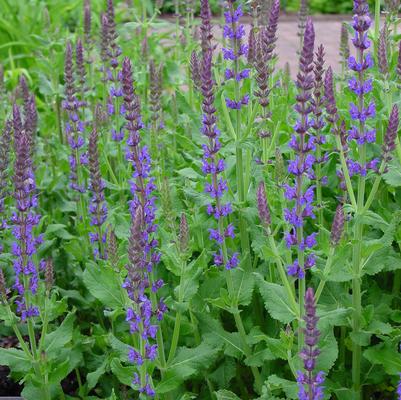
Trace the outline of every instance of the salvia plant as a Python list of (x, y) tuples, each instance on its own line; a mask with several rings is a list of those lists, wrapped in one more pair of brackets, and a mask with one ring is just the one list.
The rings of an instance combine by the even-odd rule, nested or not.
[[(348, 1), (353, 14), (338, 23), (337, 62), (309, 11), (315, 2), (299, 1), (298, 18), (289, 22), (280, 14), (287, 5), (279, 1), (119, 1), (108, 0), (0, 2), (1, 37), (0, 99), (0, 394), (28, 399), (99, 399), (324, 400), (401, 399), (401, 147), (399, 133), (399, 111), (401, 80), (401, 47), (397, 1), (376, 2), (373, 10), (367, 0)], [(283, 67), (280, 40), (289, 26), (298, 36), (291, 59)], [(160, 15), (171, 6), (173, 19)]]

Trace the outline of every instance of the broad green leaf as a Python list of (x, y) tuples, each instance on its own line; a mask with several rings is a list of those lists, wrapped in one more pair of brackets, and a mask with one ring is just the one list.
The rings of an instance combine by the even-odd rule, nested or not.
[(286, 324), (292, 322), (295, 318), (295, 314), (291, 308), (289, 303), (287, 299), (287, 295), (285, 290), (283, 286), (273, 283), (265, 281), (260, 275), (257, 275), (258, 279), (257, 279), (259, 290), (261, 294), (265, 304), (265, 308), (273, 318), (281, 322)]
[(382, 365), (386, 373), (392, 375), (399, 375), (401, 368), (401, 354), (397, 352), (395, 348), (387, 344), (382, 343), (371, 347), (363, 352), (363, 356), (373, 365)]
[(56, 359), (59, 355), (59, 351), (68, 343), (72, 340), (73, 326), (75, 319), (75, 313), (69, 313), (58, 328), (52, 332), (46, 335), (44, 342), (45, 350), (49, 359)]
[(88, 390), (90, 390), (95, 387), (99, 380), (102, 375), (106, 372), (108, 364), (107, 360), (105, 359), (97, 369), (87, 374), (87, 386)]
[(194, 348), (187, 348), (183, 347), (178, 350), (177, 355), (167, 367), (165, 371), (165, 375), (161, 382), (157, 385), (156, 389), (158, 393), (166, 393), (179, 386), (182, 382), (190, 377), (195, 376), (204, 371), (216, 360), (219, 350), (206, 343), (203, 343)]
[(228, 271), (228, 273), (231, 273), (234, 288), (235, 298), (238, 302), (239, 305), (245, 305), (243, 306), (249, 305), (252, 299), (252, 296), (255, 283), (254, 275), (246, 272), (239, 268), (232, 271)]
[(120, 360), (116, 358), (111, 361), (110, 366), (112, 373), (116, 376), (119, 381), (125, 385), (130, 386), (132, 385), (133, 377), (135, 372), (137, 372), (137, 368), (136, 367), (131, 365), (129, 366), (124, 366), (122, 365)]
[(267, 386), (272, 390), (276, 389), (277, 388), (281, 388), (285, 393), (287, 397), (287, 399), (298, 399), (298, 386), (296, 382), (283, 379), (274, 374), (270, 375), (267, 381)]
[(224, 346), (224, 350), (225, 354), (233, 357), (238, 358), (245, 355), (245, 351), (243, 349), (243, 345), (240, 338), (239, 334), (236, 332), (229, 332), (225, 331), (219, 322), (211, 317), (206, 315), (198, 314), (196, 315), (199, 320), (201, 329), (204, 333), (204, 340), (214, 346), (219, 348)]
[(233, 358), (227, 356), (221, 364), (213, 373), (209, 374), (209, 378), (221, 388), (227, 387), (232, 379), (236, 376), (236, 364)]
[(122, 287), (122, 283), (120, 278), (116, 272), (110, 268), (106, 267), (101, 267), (93, 263), (87, 264), (87, 265), (83, 275), (83, 280), (85, 285), (93, 296), (102, 302), (106, 307), (119, 308), (124, 308), (128, 302), (126, 292)]
[(30, 358), (26, 355), (24, 351), (18, 349), (12, 348), (4, 348), (0, 347), (0, 365), (8, 366), (12, 371), (17, 372), (28, 372), (32, 367), (32, 363)]

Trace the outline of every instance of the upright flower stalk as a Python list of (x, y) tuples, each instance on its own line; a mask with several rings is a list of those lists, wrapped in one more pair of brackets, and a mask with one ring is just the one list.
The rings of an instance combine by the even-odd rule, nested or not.
[[(274, 62), (275, 56), (274, 52), (277, 35), (278, 20), (280, 11), (280, 4), (279, 0), (275, 0), (272, 4), (269, 15), (268, 25), (261, 28), (256, 40), (254, 63), (256, 71), (256, 81), (258, 88), (255, 92), (256, 96), (262, 109), (261, 116), (262, 121), (260, 125), (258, 134), (261, 139), (262, 147), (262, 161), (265, 165), (269, 159), (271, 151), (275, 141), (275, 137), (272, 138), (272, 130), (277, 131), (271, 126), (270, 119), (271, 113), (269, 110), (270, 101), (269, 97), (271, 90), (271, 80), (274, 69)], [(269, 138), (271, 138), (271, 143), (269, 148)]]
[[(354, 0), (354, 6), (353, 27), (355, 34), (352, 40), (357, 53), (357, 57), (350, 56), (348, 66), (356, 75), (349, 80), (349, 88), (357, 97), (357, 103), (350, 103), (350, 116), (354, 122), (348, 133), (348, 141), (356, 140), (358, 147), (358, 157), (357, 162), (348, 157), (347, 162), (350, 176), (357, 175), (358, 179), (357, 206), (356, 215), (360, 214), (364, 208), (365, 197), (366, 177), (368, 169), (378, 171), (379, 159), (367, 160), (367, 144), (376, 142), (376, 131), (367, 125), (368, 120), (375, 116), (375, 104), (372, 100), (368, 101), (366, 97), (372, 89), (372, 79), (366, 79), (366, 71), (373, 66), (373, 60), (370, 53), (366, 51), (370, 48), (371, 44), (368, 38), (368, 31), (372, 23), (369, 13), (369, 7), (366, 0)], [(361, 296), (361, 273), (363, 230), (363, 223), (361, 218), (357, 218), (355, 222), (353, 254), (353, 278), (352, 287), (353, 309), (352, 326), (353, 334), (357, 337), (360, 331), (360, 323), (362, 315)], [(361, 345), (353, 341), (352, 360), (352, 374), (354, 395), (356, 400), (361, 398), (360, 376), (361, 370)]]
[(328, 156), (327, 154), (323, 154), (321, 146), (326, 142), (326, 138), (322, 133), (325, 124), (323, 116), (324, 102), (323, 92), (324, 58), (325, 54), (323, 45), (320, 45), (316, 53), (316, 58), (314, 62), (314, 84), (312, 101), (313, 113), (313, 117), (312, 126), (315, 132), (316, 156), (316, 166), (315, 170), (316, 176), (316, 190), (317, 204), (318, 220), (320, 225), (323, 225), (322, 187), (327, 183), (327, 177), (322, 175), (322, 164), (327, 162)]
[(16, 210), (11, 216), (12, 230), (15, 240), (12, 247), (12, 252), (15, 258), (14, 261), (15, 282), (14, 287), (19, 295), (16, 301), (17, 311), (23, 321), (39, 315), (39, 309), (35, 303), (34, 298), (38, 290), (39, 278), (39, 272), (37, 267), (34, 262), (34, 257), (37, 245), (41, 243), (42, 239), (41, 236), (35, 237), (33, 232), (40, 220), (40, 215), (36, 214), (37, 201), (36, 186), (33, 172), (30, 147), (30, 141), (26, 131), (23, 128), (20, 111), (17, 105), (14, 105), (13, 112), (14, 144), (15, 153), (14, 172), (14, 195)]
[(205, 190), (210, 196), (213, 202), (208, 205), (207, 212), (217, 220), (217, 229), (209, 229), (210, 237), (218, 246), (218, 250), (214, 255), (214, 262), (216, 266), (224, 266), (228, 270), (236, 267), (238, 263), (238, 258), (239, 254), (235, 252), (229, 255), (226, 243), (226, 238), (230, 237), (235, 238), (234, 227), (231, 223), (225, 227), (224, 218), (232, 213), (232, 208), (231, 203), (223, 203), (223, 196), (228, 189), (227, 182), (222, 175), (225, 168), (224, 160), (220, 157), (218, 153), (221, 148), (221, 144), (219, 139), (220, 133), (216, 125), (217, 119), (214, 104), (214, 86), (212, 74), (212, 52), (210, 51), (203, 56), (202, 73), (202, 83), (201, 90), (203, 98), (202, 105), (203, 116), (202, 117), (202, 133), (207, 139), (207, 144), (203, 145), (203, 162), (202, 172), (211, 178), (206, 185)]
[[(128, 309), (126, 318), (130, 325), (130, 333), (137, 333), (137, 348), (130, 348), (129, 357), (130, 361), (138, 367), (139, 374), (134, 377), (133, 384), (142, 392), (149, 396), (154, 396), (147, 369), (148, 362), (154, 361), (159, 351), (160, 364), (165, 365), (165, 357), (161, 332), (154, 323), (154, 319), (161, 320), (166, 309), (165, 305), (162, 300), (157, 304), (156, 292), (163, 284), (162, 280), (155, 281), (153, 277), (153, 269), (160, 259), (160, 255), (156, 250), (158, 242), (154, 236), (157, 227), (155, 223), (155, 198), (152, 192), (156, 189), (154, 179), (150, 176), (151, 168), (151, 159), (147, 147), (140, 144), (141, 140), (140, 132), (143, 127), (140, 111), (139, 99), (135, 92), (130, 59), (125, 58), (122, 64), (122, 86), (126, 121), (125, 128), (128, 134), (126, 158), (132, 164), (133, 170), (132, 181), (130, 182), (133, 199), (130, 203), (130, 209), (132, 221), (128, 252), (129, 256), (129, 262), (127, 266), (127, 276), (123, 285), (133, 303), (132, 308)], [(158, 345), (154, 344), (156, 337)]]
[[(296, 248), (297, 256), (291, 265), (287, 267), (288, 274), (299, 279), (299, 304), (300, 316), (303, 316), (303, 301), (305, 293), (305, 270), (315, 265), (315, 257), (313, 251), (306, 255), (305, 251), (312, 249), (316, 243), (316, 233), (305, 236), (304, 227), (306, 218), (315, 218), (313, 205), (314, 195), (314, 186), (307, 186), (308, 181), (315, 178), (313, 167), (316, 158), (312, 153), (315, 149), (315, 139), (311, 131), (311, 122), (309, 118), (313, 108), (311, 102), (314, 83), (313, 76), (313, 58), (315, 34), (312, 21), (309, 17), (306, 23), (305, 33), (300, 58), (299, 70), (296, 84), (298, 89), (296, 111), (300, 115), (294, 127), (295, 133), (288, 144), (295, 154), (295, 158), (289, 162), (288, 171), (294, 180), (292, 185), (284, 185), (284, 192), (285, 198), (293, 203), (292, 207), (284, 210), (285, 221), (291, 226), (285, 234), (285, 240), (288, 248)], [(303, 346), (303, 335), (300, 331), (299, 340), (299, 346)]]
[(308, 288), (305, 295), (305, 314), (304, 319), (306, 326), (304, 329), (305, 339), (305, 346), (300, 353), (300, 356), (303, 361), (305, 372), (298, 371), (297, 381), (299, 388), (299, 400), (323, 400), (324, 394), (322, 384), (324, 381), (324, 373), (320, 370), (316, 375), (315, 371), (317, 358), (320, 353), (318, 346), (318, 342), (320, 334), (319, 330), (317, 328), (318, 317), (316, 315), (316, 308), (313, 288)]
[[(243, 15), (243, 11), (241, 5), (235, 7), (236, 0), (227, 0), (227, 9), (224, 13), (225, 23), (223, 30), (223, 36), (229, 43), (231, 47), (222, 47), (223, 58), (233, 63), (232, 67), (225, 70), (225, 80), (234, 80), (234, 98), (226, 97), (225, 102), (226, 107), (235, 111), (235, 115), (236, 121), (234, 131), (236, 139), (236, 172), (238, 199), (241, 205), (245, 202), (247, 189), (246, 186), (247, 179), (244, 172), (247, 168), (244, 164), (242, 147), (240, 143), (243, 135), (241, 128), (241, 108), (248, 105), (249, 101), (249, 94), (241, 95), (241, 81), (248, 78), (250, 73), (250, 69), (241, 69), (241, 59), (247, 56), (248, 46), (242, 43), (245, 32), (244, 25), (239, 23), (240, 19)], [(245, 220), (240, 209), (239, 209), (241, 248), (244, 256), (250, 261), (246, 263), (250, 267), (251, 263), (250, 258), (250, 246), (248, 233)]]
[[(209, 234), (210, 240), (214, 241), (218, 249), (214, 254), (214, 264), (217, 266), (224, 266), (227, 271), (226, 276), (228, 291), (230, 296), (234, 296), (234, 289), (231, 270), (237, 266), (239, 261), (239, 256), (238, 252), (229, 251), (227, 244), (227, 238), (235, 238), (234, 226), (225, 222), (227, 216), (232, 213), (232, 207), (230, 203), (223, 201), (224, 194), (228, 189), (227, 182), (222, 175), (225, 168), (224, 160), (219, 155), (221, 144), (219, 139), (220, 133), (217, 127), (216, 109), (214, 106), (214, 84), (212, 74), (212, 50), (205, 53), (202, 61), (201, 74), (201, 90), (203, 98), (202, 103), (202, 126), (201, 130), (207, 141), (203, 146), (202, 172), (209, 178), (205, 186), (205, 191), (210, 195), (212, 202), (208, 205), (207, 210), (208, 214), (213, 216), (217, 222), (217, 228), (209, 228)], [(232, 297), (233, 302), (232, 307), (236, 309), (234, 316), (237, 327), (241, 337), (246, 355), (251, 354), (251, 350), (246, 341), (246, 333), (239, 313), (237, 301)], [(252, 367), (252, 371), (255, 379), (256, 386), (260, 389), (262, 384), (258, 368)]]
[(91, 217), (90, 224), (95, 230), (89, 234), (90, 238), (90, 242), (94, 245), (93, 251), (95, 258), (107, 259), (106, 244), (107, 232), (104, 231), (103, 226), (107, 218), (107, 207), (104, 192), (105, 184), (101, 176), (99, 163), (98, 142), (98, 133), (96, 128), (94, 128), (91, 133), (89, 139), (89, 160), (90, 182), (89, 188), (92, 195), (89, 210)]
[[(85, 165), (87, 160), (85, 153), (82, 152), (85, 143), (84, 136), (85, 124), (80, 118), (80, 110), (84, 105), (82, 101), (79, 101), (76, 95), (77, 91), (75, 83), (73, 64), (73, 53), (71, 43), (67, 41), (65, 56), (65, 67), (64, 71), (65, 87), (65, 99), (62, 104), (63, 109), (66, 111), (68, 119), (65, 125), (65, 131), (67, 138), (67, 140), (71, 150), (71, 154), (69, 158), (70, 170), (70, 187), (75, 191), (81, 194), (86, 192), (81, 165)], [(82, 213), (84, 213), (82, 208)]]

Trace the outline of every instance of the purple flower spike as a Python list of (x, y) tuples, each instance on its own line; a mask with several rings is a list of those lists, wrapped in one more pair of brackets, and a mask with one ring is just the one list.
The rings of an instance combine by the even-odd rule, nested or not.
[(213, 38), (211, 20), (211, 12), (209, 2), (209, 0), (200, 0), (200, 13), (201, 23), (200, 27), (201, 35), (201, 42), (202, 56), (204, 56), (208, 51), (212, 51), (212, 42)]
[[(310, 152), (314, 151), (316, 138), (311, 133), (312, 124), (309, 119), (309, 115), (316, 107), (313, 101), (312, 92), (316, 87), (314, 82), (313, 65), (314, 40), (315, 36), (312, 21), (309, 17), (306, 24), (302, 51), (300, 57), (300, 64), (297, 79), (298, 94), (295, 109), (300, 116), (294, 127), (295, 132), (289, 144), (296, 154), (295, 159), (290, 161), (288, 171), (293, 177), (293, 184), (285, 186), (285, 195), (287, 199), (295, 203), (292, 207), (285, 209), (285, 219), (290, 225), (289, 229), (285, 234), (287, 246), (296, 248), (301, 251), (312, 248), (315, 242), (304, 238), (304, 226), (306, 218), (315, 218), (313, 205), (314, 195), (314, 186), (306, 187), (305, 180), (315, 179), (313, 166), (316, 161), (315, 156)], [(314, 265), (314, 256), (311, 252), (302, 265), (297, 258), (288, 268), (288, 274), (301, 279), (305, 277), (305, 270)], [(318, 76), (321, 77), (320, 66)]]
[[(22, 321), (39, 314), (38, 308), (33, 303), (32, 298), (37, 292), (39, 280), (38, 270), (34, 263), (34, 256), (36, 252), (36, 247), (39, 243), (38, 238), (34, 236), (33, 230), (40, 223), (40, 216), (34, 212), (37, 205), (36, 187), (31, 157), (30, 140), (26, 131), (23, 127), (20, 111), (17, 105), (14, 103), (13, 112), (14, 142), (15, 153), (14, 174), (13, 180), (14, 184), (14, 197), (16, 204), (16, 209), (11, 218), (12, 232), (15, 238), (12, 248), (14, 259), (13, 263), (15, 275), (15, 281), (14, 288), (17, 292), (18, 298), (16, 301), (17, 307), (17, 311), (21, 316)], [(29, 297), (25, 294), (30, 291)]]
[[(202, 171), (209, 177), (210, 182), (206, 183), (205, 191), (210, 194), (212, 201), (208, 206), (208, 214), (213, 215), (216, 220), (219, 221), (232, 212), (230, 203), (223, 203), (223, 197), (228, 188), (227, 183), (221, 176), (225, 168), (224, 160), (220, 158), (218, 153), (221, 147), (219, 139), (220, 133), (216, 125), (217, 121), (216, 112), (214, 105), (214, 83), (212, 75), (212, 52), (210, 51), (204, 55), (202, 62), (201, 75), (201, 92), (203, 96), (202, 109), (203, 113), (201, 130), (208, 143), (203, 145), (203, 164)], [(220, 227), (224, 224), (218, 223), (218, 229), (210, 229), (210, 239), (214, 241), (218, 247), (218, 251), (214, 256), (214, 260), (216, 267), (225, 264), (226, 269), (233, 269), (238, 263), (238, 255), (234, 254), (230, 260), (223, 252), (223, 245), (227, 236), (232, 236), (233, 232), (231, 227), (229, 235), (225, 235), (225, 229)]]
[[(159, 280), (155, 283), (151, 281), (151, 274), (155, 265), (160, 261), (160, 255), (156, 250), (158, 242), (154, 236), (157, 228), (155, 221), (155, 198), (153, 193), (156, 188), (154, 180), (150, 175), (151, 169), (151, 159), (147, 147), (141, 145), (141, 137), (140, 132), (143, 127), (141, 116), (139, 99), (135, 92), (130, 59), (124, 58), (122, 65), (122, 91), (124, 102), (126, 123), (124, 127), (128, 134), (126, 158), (132, 164), (133, 170), (131, 190), (134, 199), (130, 202), (131, 220), (132, 220), (128, 251), (127, 276), (123, 285), (133, 303), (133, 308), (127, 310), (127, 319), (132, 333), (138, 333), (144, 342), (145, 348), (135, 350), (135, 357), (130, 360), (140, 368), (143, 360), (154, 361), (157, 347), (153, 342), (158, 327), (151, 322), (156, 319), (160, 321), (167, 309), (162, 300), (155, 310), (149, 297), (151, 291), (155, 292), (159, 288), (163, 286), (163, 282)], [(138, 390), (149, 395), (153, 392), (146, 378), (146, 382), (137, 381)]]
[[(248, 73), (244, 71), (240, 72), (239, 60), (243, 56), (247, 57), (248, 53), (248, 46), (243, 44), (242, 41), (245, 35), (245, 26), (239, 23), (240, 19), (243, 15), (242, 7), (240, 4), (236, 9), (233, 1), (227, 2), (226, 11), (224, 12), (225, 20), (225, 24), (223, 28), (223, 34), (224, 38), (228, 39), (230, 46), (222, 49), (224, 59), (233, 61), (235, 65), (235, 69), (229, 69), (229, 74), (228, 78), (226, 72), (226, 79), (229, 79), (233, 78), (238, 82), (248, 77)], [(238, 94), (235, 99), (226, 98), (226, 104), (228, 108), (235, 110), (240, 110), (242, 107), (247, 105), (249, 101), (249, 95), (245, 95), (241, 97)]]
[(65, 132), (69, 146), (70, 144), (71, 154), (69, 159), (70, 169), (70, 187), (75, 191), (79, 193), (85, 193), (85, 188), (80, 178), (80, 166), (85, 157), (82, 158), (82, 149), (85, 143), (83, 134), (85, 129), (85, 122), (80, 118), (83, 113), (79, 111), (86, 106), (85, 102), (76, 98), (77, 90), (75, 83), (73, 69), (73, 55), (71, 43), (67, 41), (65, 56), (65, 67), (64, 71), (65, 89), (65, 99), (62, 104), (63, 108), (68, 116), (68, 120), (65, 125)]
[(260, 220), (267, 226), (271, 226), (271, 217), (269, 208), (266, 194), (265, 185), (263, 181), (259, 184), (257, 191), (257, 202)]
[(395, 104), (390, 115), (389, 122), (386, 132), (382, 148), (382, 154), (383, 160), (387, 165), (392, 158), (392, 153), (396, 146), (395, 142), (397, 135), (399, 123), (399, 113), (398, 108)]
[(335, 215), (333, 220), (330, 239), (330, 242), (332, 246), (337, 246), (339, 243), (343, 234), (345, 221), (345, 217), (344, 210), (342, 204), (339, 204), (336, 209)]
[(305, 295), (305, 315), (304, 319), (306, 326), (304, 330), (305, 336), (305, 345), (300, 354), (301, 359), (303, 360), (305, 372), (299, 371), (298, 372), (297, 380), (299, 388), (299, 400), (319, 400), (323, 399), (324, 395), (322, 384), (324, 381), (324, 373), (321, 371), (316, 374), (314, 372), (316, 364), (316, 360), (320, 352), (317, 346), (320, 334), (317, 328), (318, 317), (316, 315), (316, 310), (314, 292), (312, 288), (308, 288)]
[(90, 182), (90, 190), (92, 194), (91, 203), (89, 207), (89, 211), (91, 215), (91, 224), (94, 228), (96, 232), (92, 232), (90, 236), (91, 241), (94, 245), (94, 253), (96, 259), (98, 257), (106, 260), (107, 256), (104, 245), (106, 233), (103, 233), (102, 226), (106, 220), (107, 216), (107, 208), (105, 200), (104, 191), (105, 185), (100, 174), (98, 147), (98, 134), (96, 129), (93, 129), (90, 135), (89, 142), (89, 160)]
[[(350, 56), (348, 64), (349, 68), (357, 73), (349, 81), (349, 88), (357, 97), (356, 101), (350, 104), (349, 112), (352, 120), (357, 121), (349, 128), (347, 140), (350, 141), (355, 140), (358, 146), (363, 146), (368, 143), (373, 143), (376, 139), (376, 134), (375, 129), (368, 126), (369, 120), (375, 117), (376, 111), (374, 102), (367, 99), (367, 96), (372, 89), (372, 81), (366, 78), (367, 70), (373, 66), (373, 60), (370, 53), (366, 52), (370, 47), (371, 43), (367, 36), (368, 31), (372, 23), (369, 13), (369, 8), (366, 0), (354, 0), (354, 13), (352, 26), (354, 30), (354, 37), (352, 41), (357, 51), (357, 57)], [(376, 161), (372, 160), (367, 162), (362, 165), (357, 161), (351, 160), (350, 158), (346, 160), (349, 167), (350, 176), (357, 175), (365, 176), (369, 169), (376, 170)]]

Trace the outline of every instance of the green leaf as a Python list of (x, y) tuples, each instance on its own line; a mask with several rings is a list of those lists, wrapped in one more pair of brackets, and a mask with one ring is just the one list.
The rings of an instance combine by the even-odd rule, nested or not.
[(275, 390), (278, 388), (282, 389), (285, 393), (287, 397), (287, 399), (298, 399), (298, 386), (296, 382), (287, 380), (281, 378), (276, 375), (270, 375), (267, 381), (268, 388), (270, 388), (270, 390)]
[(295, 318), (295, 313), (291, 308), (287, 299), (287, 295), (285, 290), (283, 286), (273, 283), (265, 281), (258, 273), (257, 275), (258, 287), (264, 301), (266, 309), (273, 318), (285, 324), (292, 322)]
[(101, 376), (106, 372), (108, 364), (107, 360), (104, 360), (102, 364), (94, 371), (91, 372), (87, 374), (87, 389), (90, 390), (95, 387)]
[(116, 358), (111, 361), (110, 366), (112, 372), (122, 384), (126, 385), (130, 387), (132, 386), (132, 382), (134, 374), (137, 370), (138, 369), (134, 366), (124, 366), (122, 365), (120, 360)]
[(227, 273), (231, 273), (233, 281), (235, 299), (237, 300), (239, 305), (245, 305), (243, 306), (249, 305), (252, 299), (252, 296), (255, 283), (254, 275), (246, 272), (239, 268)]
[(75, 318), (75, 313), (69, 313), (58, 328), (52, 332), (46, 335), (44, 340), (44, 344), (47, 355), (49, 359), (53, 359), (58, 357), (60, 349), (64, 347), (68, 343), (72, 340), (73, 325)]
[(381, 344), (371, 347), (363, 352), (363, 356), (374, 365), (382, 365), (386, 373), (390, 375), (399, 375), (401, 368), (401, 354), (397, 352), (393, 346), (386, 344), (381, 343)]
[(222, 363), (213, 373), (209, 374), (210, 379), (215, 383), (221, 388), (227, 387), (236, 374), (236, 364), (233, 358), (227, 356)]
[(243, 350), (243, 346), (239, 334), (236, 332), (226, 332), (218, 321), (214, 319), (209, 316), (201, 314), (197, 314), (197, 317), (200, 323), (200, 327), (201, 327), (204, 333), (204, 340), (209, 343), (216, 347), (224, 346), (224, 350), (225, 354), (233, 357), (238, 358), (245, 355), (245, 351)]
[(401, 167), (398, 161), (393, 159), (389, 164), (388, 169), (388, 170), (383, 176), (384, 179), (387, 184), (393, 187), (400, 187), (401, 185)]
[(120, 360), (126, 362), (128, 361), (128, 354), (130, 347), (128, 344), (124, 343), (116, 338), (113, 334), (110, 333), (108, 337), (109, 343), (112, 348), (118, 355)]
[(107, 267), (101, 267), (95, 263), (91, 263), (87, 265), (83, 275), (83, 280), (85, 285), (93, 296), (103, 303), (106, 307), (119, 308), (124, 308), (128, 301), (126, 292), (122, 287), (121, 279), (115, 271)]
[(215, 393), (217, 400), (241, 400), (239, 397), (232, 392), (228, 390), (220, 390), (216, 392)]
[(0, 365), (8, 366), (12, 371), (17, 372), (28, 372), (32, 367), (31, 359), (26, 355), (24, 351), (18, 349), (12, 348), (4, 348), (0, 347)]
[(168, 366), (165, 371), (165, 375), (161, 382), (157, 386), (156, 391), (161, 394), (168, 392), (179, 386), (183, 381), (198, 374), (203, 371), (204, 371), (216, 360), (219, 350), (206, 343), (203, 343), (194, 348), (189, 348), (183, 347), (179, 349), (177, 355)]

